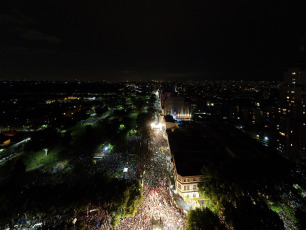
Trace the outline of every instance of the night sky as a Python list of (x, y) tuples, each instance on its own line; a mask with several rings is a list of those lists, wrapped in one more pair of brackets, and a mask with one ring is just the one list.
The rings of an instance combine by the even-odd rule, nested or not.
[(238, 0), (166, 0), (161, 1), (145, 0), (75, 0), (71, 1), (59, 0), (1, 0), (0, 5), (0, 79), (48, 79), (52, 80), (65, 79), (95, 80), (112, 79), (146, 80), (151, 79), (204, 79), (281, 80), (283, 72), (295, 64), (298, 58), (300, 36), (306, 33), (306, 7), (303, 0), (258, 1)]

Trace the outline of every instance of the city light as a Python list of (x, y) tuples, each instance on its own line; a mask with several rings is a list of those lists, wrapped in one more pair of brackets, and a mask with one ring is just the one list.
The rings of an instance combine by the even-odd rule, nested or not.
[[(66, 178), (62, 158), (56, 159), (60, 152), (68, 150), (64, 160), (68, 170), (80, 174), (79, 169), (83, 169), (87, 179), (99, 174), (111, 177), (119, 184), (125, 180), (129, 183), (139, 182), (139, 187), (133, 185), (131, 189), (142, 192), (142, 204), (137, 204), (137, 211), (133, 217), (126, 217), (123, 209), (114, 215), (106, 212), (108, 201), (97, 215), (88, 215), (88, 210), (81, 210), (76, 214), (63, 216), (63, 221), (55, 217), (46, 223), (51, 225), (60, 224), (68, 219), (70, 223), (77, 218), (77, 227), (86, 222), (105, 229), (110, 229), (111, 219), (121, 217), (117, 229), (150, 229), (161, 226), (165, 229), (176, 229), (183, 230), (186, 222), (187, 210), (191, 207), (205, 206), (207, 197), (200, 197), (206, 186), (197, 186), (201, 178), (180, 179), (178, 172), (191, 169), (192, 173), (198, 170), (197, 176), (201, 174), (200, 167), (206, 162), (207, 154), (202, 154), (200, 159), (198, 153), (205, 151), (210, 157), (220, 153), (225, 165), (228, 160), (236, 160), (244, 170), (255, 157), (262, 162), (272, 157), (271, 163), (281, 164), (277, 169), (283, 170), (283, 161), (274, 161), (273, 152), (266, 154), (271, 149), (275, 149), (285, 156), (292, 152), (297, 154), (306, 153), (306, 147), (300, 143), (304, 140), (301, 131), (306, 125), (305, 120), (296, 118), (304, 118), (306, 104), (300, 100), (300, 73), (296, 72), (297, 76), (290, 76), (283, 89), (279, 94), (274, 95), (277, 85), (270, 83), (241, 83), (241, 85), (223, 82), (224, 86), (214, 83), (193, 83), (189, 86), (179, 85), (173, 94), (164, 91), (173, 84), (157, 85), (130, 83), (114, 84), (114, 90), (104, 92), (98, 97), (87, 97), (100, 94), (91, 91), (85, 98), (83, 93), (74, 92), (73, 96), (82, 98), (77, 103), (73, 100), (65, 101), (61, 90), (54, 95), (51, 91), (42, 107), (43, 113), (33, 119), (31, 115), (41, 111), (36, 100), (22, 106), (21, 100), (14, 97), (8, 100), (0, 112), (7, 119), (0, 128), (2, 132), (0, 146), (0, 163), (3, 164), (14, 158), (18, 160), (20, 154), (28, 155), (27, 150), (33, 148), (33, 156), (28, 157), (21, 156), (27, 171), (49, 170), (33, 180), (33, 188), (51, 176), (56, 178), (49, 183), (69, 182), (72, 177)], [(214, 171), (220, 169), (217, 161), (207, 168), (207, 177), (212, 176)], [(7, 114), (18, 99), (18, 107), (11, 111), (12, 115)], [(266, 194), (258, 194), (268, 201), (273, 200)], [(250, 188), (252, 188), (252, 176), (257, 174), (255, 170), (250, 176)], [(88, 202), (93, 210), (97, 210), (94, 203)], [(91, 180), (100, 184), (105, 180)], [(122, 92), (117, 99), (117, 88)], [(263, 175), (269, 175), (270, 166)], [(43, 220), (37, 220), (30, 224), (34, 225)], [(75, 164), (87, 166), (74, 168)], [(251, 194), (257, 194), (256, 186)], [(43, 110), (48, 107), (53, 113)], [(34, 152), (38, 145), (40, 145), (39, 151)], [(26, 192), (19, 195), (26, 198)], [(277, 175), (272, 168), (272, 175)], [(262, 88), (264, 95), (259, 94)], [(28, 110), (32, 113), (21, 113)], [(147, 118), (153, 119), (144, 123)], [(73, 83), (71, 89), (76, 88)], [(287, 198), (283, 197), (287, 205)], [(42, 140), (50, 142), (45, 144)], [(260, 171), (264, 168), (257, 167)], [(7, 148), (1, 147), (7, 144)], [(229, 155), (224, 159), (223, 155)], [(288, 188), (293, 186), (289, 183)], [(33, 136), (30, 132), (35, 132)]]
[(152, 124), (151, 122), (151, 128), (155, 130), (157, 129), (162, 130), (162, 124), (161, 123), (157, 123), (153, 122)]

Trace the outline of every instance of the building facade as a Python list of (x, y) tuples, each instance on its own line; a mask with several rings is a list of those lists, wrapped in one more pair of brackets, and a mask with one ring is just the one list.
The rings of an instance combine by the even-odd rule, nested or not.
[(177, 96), (179, 97), (167, 97), (163, 102), (163, 106), (162, 111), (164, 115), (170, 115), (174, 117), (174, 118), (183, 119), (189, 119), (191, 118), (190, 107), (189, 103), (185, 101), (184, 97)]
[(306, 90), (306, 72), (305, 68), (299, 67), (289, 69), (289, 71), (284, 74), (284, 80), (282, 85), (280, 86), (281, 104), (278, 110), (280, 117), (279, 128), (278, 126), (279, 136), (278, 140), (279, 144), (279, 149), (277, 149), (292, 158), (306, 158)]
[[(204, 207), (206, 199), (201, 196), (198, 190), (198, 186), (201, 181), (202, 176), (200, 173), (202, 167), (197, 164), (193, 164), (192, 159), (196, 160), (193, 156), (188, 154), (188, 151), (183, 150), (184, 154), (180, 154), (175, 150), (174, 143), (172, 143), (172, 147), (176, 153), (175, 155), (171, 150), (169, 142), (169, 137), (168, 139), (169, 149), (171, 160), (171, 168), (173, 173), (174, 181), (174, 193), (175, 193), (182, 197), (185, 202), (193, 208), (198, 207)], [(175, 128), (176, 131), (183, 128)], [(170, 141), (174, 139), (170, 137)]]

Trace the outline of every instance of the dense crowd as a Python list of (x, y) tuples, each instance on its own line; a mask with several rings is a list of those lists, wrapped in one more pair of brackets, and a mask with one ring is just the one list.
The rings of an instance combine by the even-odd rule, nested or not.
[[(169, 168), (166, 159), (169, 154), (162, 132), (156, 132), (152, 141), (152, 151), (154, 151), (153, 157), (149, 160), (144, 169), (143, 174), (143, 181), (144, 185), (143, 190), (143, 203), (139, 206), (136, 214), (134, 217), (126, 218), (122, 218), (120, 222), (115, 229), (118, 230), (142, 230), (151, 229), (152, 225), (157, 224), (162, 225), (164, 229), (172, 230), (174, 229), (179, 230), (184, 228), (186, 220), (186, 215), (182, 209), (178, 206), (175, 203), (169, 188), (170, 184), (169, 178), (170, 174)], [(71, 222), (78, 221), (82, 223), (84, 227), (100, 230), (113, 229), (111, 225), (111, 217), (107, 211), (107, 205), (106, 203), (102, 209), (95, 209), (95, 207), (91, 206), (90, 210), (84, 211), (77, 216), (71, 219)], [(113, 153), (106, 156), (97, 166), (101, 170), (114, 170), (119, 167), (120, 168), (126, 167), (129, 168), (126, 177), (131, 179), (136, 177), (137, 170), (129, 160), (129, 158), (117, 153), (118, 154)], [(115, 173), (113, 172), (109, 171), (109, 173)]]
[(175, 204), (171, 192), (169, 188), (170, 182), (169, 178), (170, 174), (166, 159), (169, 153), (165, 144), (168, 143), (164, 140), (162, 131), (156, 131), (152, 140), (154, 154), (148, 165), (145, 167), (144, 176), (143, 203), (139, 208), (134, 218), (124, 218), (115, 229), (122, 230), (135, 229), (150, 229), (153, 223), (161, 223), (164, 229), (174, 230), (184, 229), (186, 219), (186, 215), (182, 209)]
[[(115, 229), (118, 230), (141, 230), (151, 229), (152, 225), (157, 224), (163, 225), (163, 229), (170, 230), (177, 230), (184, 229), (186, 219), (186, 215), (182, 209), (178, 206), (175, 203), (169, 188), (170, 183), (169, 176), (169, 169), (166, 160), (168, 152), (167, 150), (167, 146), (164, 146), (165, 142), (161, 142), (162, 134), (154, 137), (153, 144), (154, 148), (152, 150), (154, 153), (153, 158), (149, 160), (143, 172), (144, 185), (143, 192), (143, 203), (138, 208), (136, 215), (133, 217), (122, 219)], [(83, 215), (77, 219), (91, 229), (113, 229), (111, 225), (111, 217), (104, 208), (104, 211), (95, 210), (88, 214), (83, 213)], [(114, 160), (118, 162), (115, 156)]]
[(144, 188), (144, 199), (143, 204), (139, 207), (136, 215), (132, 218), (124, 218), (115, 229), (122, 230), (126, 230), (131, 229), (138, 230), (143, 229), (143, 230), (151, 228), (153, 223), (159, 222), (163, 225), (163, 229), (168, 230), (178, 229), (176, 230), (184, 229), (186, 218), (185, 213), (181, 209), (177, 207), (172, 198), (170, 194), (169, 188), (163, 180), (160, 180), (156, 188), (150, 190), (148, 184)]

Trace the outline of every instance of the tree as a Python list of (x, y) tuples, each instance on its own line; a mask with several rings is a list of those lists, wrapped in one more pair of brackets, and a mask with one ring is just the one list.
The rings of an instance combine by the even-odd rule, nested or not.
[[(203, 167), (202, 174), (203, 175), (202, 181), (199, 185), (199, 191), (211, 200), (211, 204), (210, 209), (215, 211), (219, 215), (224, 217), (227, 224), (235, 229), (252, 229), (255, 225), (260, 229), (284, 229), (284, 225), (277, 213), (273, 211), (272, 207), (267, 206), (267, 204), (275, 203), (286, 204), (293, 201), (297, 203), (304, 203), (296, 188), (292, 185), (302, 183), (301, 177), (295, 174), (303, 170), (296, 170), (291, 163), (284, 159), (267, 152), (271, 157), (266, 156), (265, 160), (258, 158), (250, 159), (232, 158), (226, 155), (222, 158), (208, 157), (209, 161)], [(287, 218), (290, 218), (291, 213), (286, 212)], [(290, 197), (283, 195), (284, 194), (290, 194)]]
[(152, 116), (150, 114), (146, 113), (141, 113), (137, 115), (136, 122), (137, 122), (138, 132), (139, 132), (141, 136), (142, 135), (148, 136), (149, 134), (149, 126), (152, 121)]
[(219, 217), (212, 212), (208, 209), (207, 208), (201, 209), (198, 208), (194, 210), (190, 210), (188, 214), (187, 221), (186, 230), (221, 230), (226, 229), (225, 225), (220, 222)]
[(141, 204), (143, 200), (141, 187), (139, 182), (128, 183), (126, 182), (113, 181), (114, 185), (116, 189), (113, 193), (112, 198), (110, 201), (110, 210), (112, 214), (112, 225), (115, 227), (119, 222), (122, 217), (134, 217), (137, 211), (137, 207)]
[(306, 218), (305, 220), (306, 215), (306, 211), (305, 210), (297, 209), (295, 214), (297, 221), (297, 226), (299, 230), (306, 229)]
[(245, 196), (238, 199), (234, 204), (227, 202), (224, 206), (224, 215), (226, 223), (233, 227), (233, 228), (237, 230), (252, 229), (265, 229), (278, 230), (284, 229), (284, 225), (282, 221), (277, 214), (269, 209), (265, 202), (259, 200), (253, 201), (248, 197)]
[(15, 166), (14, 167), (13, 173), (20, 174), (21, 174), (25, 173), (26, 167), (26, 166), (21, 158), (19, 158), (16, 162)]
[(58, 133), (56, 129), (52, 128), (48, 128), (37, 132), (32, 135), (31, 140), (25, 146), (25, 151), (29, 151), (27, 152), (34, 151), (38, 151), (44, 148), (48, 148), (49, 149), (53, 147), (58, 144), (61, 138), (61, 135)]
[(96, 114), (99, 116), (103, 115), (104, 113), (108, 111), (108, 108), (106, 106), (102, 107), (101, 106), (97, 106), (95, 109)]

